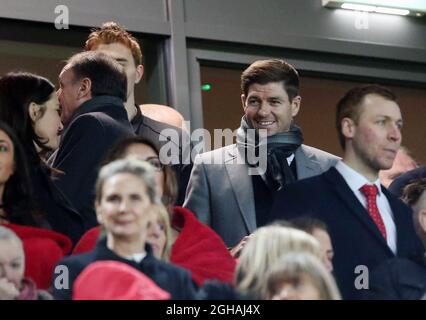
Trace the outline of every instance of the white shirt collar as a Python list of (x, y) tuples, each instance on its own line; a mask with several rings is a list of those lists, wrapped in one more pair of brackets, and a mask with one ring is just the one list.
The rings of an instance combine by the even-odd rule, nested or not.
[(380, 179), (378, 178), (373, 182), (371, 182), (364, 176), (355, 170), (353, 169), (341, 160), (339, 160), (335, 167), (338, 172), (342, 175), (352, 191), (358, 190), (363, 186), (366, 184), (372, 185), (371, 184), (377, 185), (376, 186), (378, 190), (379, 197), (382, 193), (380, 182)]
[(292, 153), (288, 158), (287, 156), (287, 161), (289, 166), (290, 166), (292, 162), (295, 157), (294, 153)]
[(146, 256), (147, 255), (146, 252), (142, 252), (144, 253), (137, 253), (130, 255), (132, 256), (125, 257), (129, 260), (136, 261), (134, 262), (140, 263)]

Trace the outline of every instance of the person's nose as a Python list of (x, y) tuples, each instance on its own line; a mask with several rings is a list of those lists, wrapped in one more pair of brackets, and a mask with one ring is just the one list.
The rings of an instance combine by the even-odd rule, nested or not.
[(270, 105), (266, 102), (262, 102), (260, 107), (258, 111), (258, 114), (263, 117), (267, 116), (268, 115), (269, 115), (271, 109)]
[(119, 204), (119, 211), (123, 213), (124, 212), (128, 211), (129, 207), (129, 201), (125, 199), (123, 199)]
[(149, 231), (150, 235), (151, 236), (155, 238), (159, 238), (160, 236), (160, 228), (158, 224), (157, 223), (153, 223), (150, 227)]
[(389, 139), (396, 142), (400, 142), (402, 139), (402, 135), (400, 127), (396, 124), (393, 124), (389, 127), (388, 131), (388, 135)]
[(329, 257), (325, 256), (323, 258), (323, 263), (326, 268), (326, 270), (330, 272), (330, 274), (333, 270), (333, 266), (332, 262)]

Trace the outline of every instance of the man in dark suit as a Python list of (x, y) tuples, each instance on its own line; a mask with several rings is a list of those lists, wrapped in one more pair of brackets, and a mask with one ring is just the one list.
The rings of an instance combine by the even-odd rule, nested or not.
[[(127, 112), (127, 115), (135, 133), (148, 139), (154, 143), (158, 150), (164, 147), (165, 152), (161, 154), (161, 160), (163, 164), (168, 164), (172, 165), (177, 178), (179, 188), (176, 204), (180, 206), (183, 202), (187, 185), (192, 167), (190, 155), (189, 135), (183, 139), (182, 129), (166, 123), (162, 121), (157, 121), (143, 114), (140, 108), (135, 102), (135, 87), (141, 80), (144, 74), (144, 67), (142, 63), (142, 52), (138, 41), (134, 37), (118, 24), (114, 22), (106, 22), (99, 29), (95, 30), (89, 35), (85, 45), (85, 51), (97, 51), (105, 53), (114, 59), (123, 66), (127, 79), (127, 93), (124, 105)], [(170, 157), (165, 157), (167, 151), (170, 151)], [(189, 144), (184, 144), (186, 140)]]
[(271, 220), (296, 217), (302, 215), (311, 215), (324, 221), (328, 225), (335, 252), (334, 261), (334, 272), (344, 298), (351, 299), (361, 298), (361, 290), (368, 288), (368, 272), (382, 262), (397, 255), (405, 256), (414, 252), (421, 246), (416, 237), (409, 208), (380, 185), (378, 174), (379, 170), (390, 168), (401, 142), (402, 117), (394, 94), (387, 89), (379, 86), (372, 85), (351, 89), (337, 104), (336, 123), (340, 141), (344, 151), (343, 160), (321, 175), (295, 183), (277, 194), (270, 215)]
[[(408, 257), (409, 258), (396, 258), (388, 260), (375, 269), (371, 275), (370, 284), (370, 290), (366, 292), (366, 297), (376, 299), (391, 299), (416, 300), (421, 299), (426, 292), (426, 253), (422, 251), (422, 254)], [(413, 209), (415, 229), (426, 249), (426, 178), (417, 178), (410, 183), (404, 190), (402, 199)]]
[(62, 110), (62, 121), (66, 126), (57, 152), (54, 156), (53, 166), (63, 172), (55, 182), (59, 189), (64, 193), (84, 219), (86, 230), (97, 224), (94, 208), (94, 189), (98, 168), (111, 145), (121, 137), (134, 134), (122, 102), (126, 99), (126, 76), (121, 66), (111, 58), (101, 53), (93, 52), (85, 52), (71, 57), (59, 76), (60, 87), (58, 91), (58, 96)]

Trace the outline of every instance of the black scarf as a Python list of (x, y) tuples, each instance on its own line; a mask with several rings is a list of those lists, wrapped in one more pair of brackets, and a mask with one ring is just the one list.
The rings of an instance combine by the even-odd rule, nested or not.
[[(266, 141), (267, 145), (267, 167), (265, 175), (265, 181), (270, 190), (277, 191), (281, 189), (285, 185), (296, 180), (288, 164), (287, 160), (303, 142), (303, 134), (300, 128), (296, 124), (292, 123), (288, 132), (283, 132), (267, 137)], [(237, 131), (237, 145), (239, 150), (243, 150), (243, 152), (258, 155), (259, 148), (265, 141), (261, 139), (257, 133), (254, 136), (247, 133), (247, 129), (253, 129), (251, 125), (244, 116), (242, 118), (240, 127)], [(254, 166), (257, 164), (251, 162), (249, 157), (245, 156), (246, 162), (249, 166)]]

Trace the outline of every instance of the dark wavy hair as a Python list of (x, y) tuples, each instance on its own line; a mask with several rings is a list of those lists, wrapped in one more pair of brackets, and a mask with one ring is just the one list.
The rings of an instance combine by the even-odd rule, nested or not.
[(8, 124), (14, 131), (22, 143), (23, 143), (30, 160), (33, 161), (39, 158), (34, 142), (45, 152), (49, 151), (44, 140), (35, 133), (34, 124), (29, 114), (29, 108), (31, 101), (43, 106), (40, 110), (42, 117), (47, 108), (43, 104), (47, 102), (55, 89), (54, 85), (47, 79), (43, 77), (34, 74), (22, 72), (17, 73), (8, 73), (0, 79), (0, 120)]
[[(103, 162), (104, 165), (109, 163), (115, 160), (123, 158), (127, 150), (131, 145), (136, 144), (143, 144), (149, 146), (159, 157), (159, 151), (153, 142), (143, 137), (139, 136), (128, 136), (118, 141), (110, 150)], [(163, 204), (168, 208), (171, 209), (175, 202), (177, 197), (177, 182), (175, 174), (173, 170), (170, 165), (163, 165), (164, 181), (164, 185), (162, 199)]]
[(5, 184), (3, 196), (3, 207), (6, 214), (6, 218), (9, 222), (17, 224), (35, 226), (40, 226), (43, 220), (43, 216), (37, 206), (34, 196), (32, 184), (30, 178), (29, 167), (24, 150), (18, 138), (10, 127), (5, 123), (0, 120), (0, 131), (2, 131), (11, 139), (14, 149), (14, 159), (15, 169), (13, 173)]

